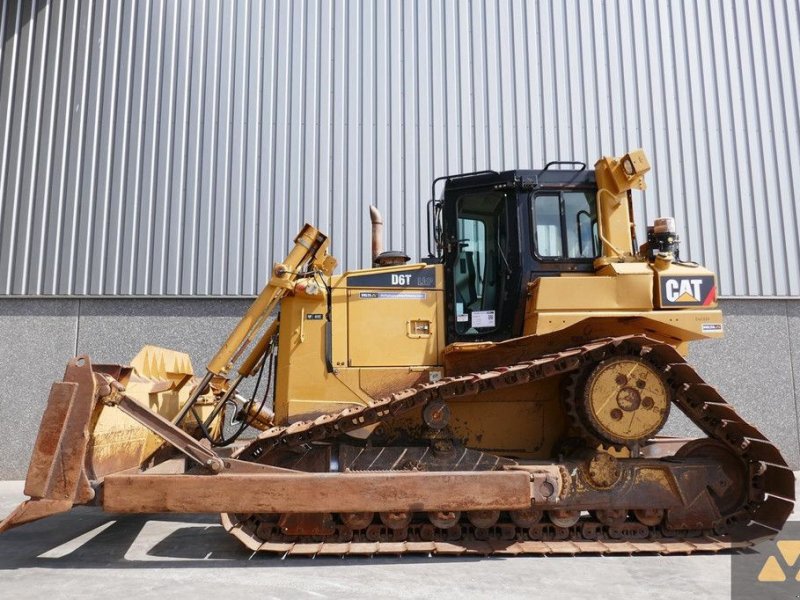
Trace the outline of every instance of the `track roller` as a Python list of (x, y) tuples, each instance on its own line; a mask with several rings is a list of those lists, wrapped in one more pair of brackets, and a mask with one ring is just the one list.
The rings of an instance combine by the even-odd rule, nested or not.
[(558, 527), (567, 528), (571, 527), (580, 521), (580, 511), (574, 510), (557, 509), (548, 511), (548, 516), (551, 522)]
[(485, 510), (471, 511), (466, 514), (469, 521), (474, 527), (487, 529), (493, 526), (498, 522), (500, 515), (500, 511)]
[(375, 514), (371, 512), (349, 512), (347, 513), (340, 513), (340, 517), (344, 525), (353, 530), (359, 530), (366, 529), (372, 522)]
[(512, 521), (516, 526), (527, 529), (534, 525), (538, 524), (542, 519), (544, 514), (542, 510), (531, 508), (520, 510), (512, 511), (509, 513)]
[(604, 525), (611, 526), (618, 526), (625, 522), (627, 518), (627, 511), (622, 509), (600, 509), (592, 512), (597, 520)]
[(437, 529), (448, 529), (456, 525), (460, 518), (461, 513), (457, 511), (433, 511), (428, 513), (428, 519)]
[(396, 529), (406, 529), (411, 522), (413, 514), (409, 512), (381, 512), (379, 515), (381, 521), (387, 528), (395, 530)]
[(663, 520), (665, 513), (663, 509), (639, 509), (633, 511), (634, 517), (641, 523), (649, 527), (659, 526)]

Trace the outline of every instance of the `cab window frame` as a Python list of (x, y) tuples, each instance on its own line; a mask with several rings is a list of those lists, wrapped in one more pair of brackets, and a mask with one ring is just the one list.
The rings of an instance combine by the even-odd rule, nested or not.
[[(563, 194), (574, 192), (593, 193), (595, 197), (595, 215), (597, 215), (596, 202), (596, 188), (580, 186), (574, 187), (542, 188), (528, 195), (528, 217), (530, 226), (531, 244), (530, 243), (531, 253), (536, 260), (544, 264), (555, 264), (566, 263), (583, 265), (588, 264), (593, 264), (597, 257), (601, 256), (602, 244), (599, 238), (599, 230), (596, 236), (594, 227), (600, 227), (596, 220), (591, 231), (590, 243), (592, 243), (595, 256), (591, 257), (568, 257), (568, 229), (566, 221), (565, 199)], [(559, 197), (559, 212), (561, 251), (561, 256), (550, 256), (541, 254), (539, 250), (539, 242), (537, 230), (536, 207), (536, 198), (545, 196)], [(594, 239), (597, 239), (597, 247), (594, 246)]]

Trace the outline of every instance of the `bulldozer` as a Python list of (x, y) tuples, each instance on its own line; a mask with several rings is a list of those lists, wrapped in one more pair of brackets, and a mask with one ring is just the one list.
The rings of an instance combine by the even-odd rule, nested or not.
[[(634, 222), (634, 192), (643, 190), (650, 163), (641, 149), (617, 158), (603, 157), (590, 169), (581, 162), (551, 162), (540, 170), (483, 171), (436, 178), (427, 212), (429, 256), (414, 264), (402, 251), (383, 251), (382, 215), (371, 207), (373, 266), (337, 274), (327, 236), (306, 223), (285, 260), (275, 265), (263, 290), (200, 375), (185, 353), (147, 345), (128, 365), (102, 364), (82, 355), (69, 359), (63, 380), (53, 383), (25, 481), (26, 500), (0, 524), (0, 531), (86, 504), (116, 513), (220, 513), (222, 526), (251, 550), (292, 555), (457, 554), (613, 554), (714, 552), (744, 547), (775, 536), (794, 509), (794, 476), (778, 449), (754, 426), (748, 423), (686, 361), (689, 342), (723, 336), (715, 273), (682, 257), (674, 218), (656, 218), (640, 246)], [(691, 439), (662, 432), (673, 412), (683, 413), (702, 435)]]

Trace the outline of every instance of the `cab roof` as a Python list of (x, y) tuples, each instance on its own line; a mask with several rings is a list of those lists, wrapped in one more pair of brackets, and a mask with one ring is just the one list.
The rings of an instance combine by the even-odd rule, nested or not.
[(596, 187), (595, 170), (585, 169), (568, 169), (546, 168), (539, 170), (518, 169), (499, 172), (493, 171), (485, 171), (460, 174), (439, 178), (438, 181), (445, 179), (445, 192), (468, 188), (495, 186), (499, 189), (508, 189), (517, 188), (531, 190), (540, 188), (563, 187)]

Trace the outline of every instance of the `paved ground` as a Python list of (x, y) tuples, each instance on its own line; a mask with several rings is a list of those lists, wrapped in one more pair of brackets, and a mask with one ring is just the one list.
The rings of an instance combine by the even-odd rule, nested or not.
[[(18, 528), (0, 536), (0, 598), (189, 598), (293, 598), (524, 598), (571, 599), (584, 597), (629, 600), (640, 598), (730, 598), (730, 555), (703, 556), (451, 558), (405, 557), (326, 559), (294, 558), (283, 560), (268, 556), (252, 556), (222, 530), (214, 516), (117, 516), (105, 514), (99, 508), (84, 508)], [(0, 515), (8, 514), (22, 498), (22, 482), (0, 482)]]

